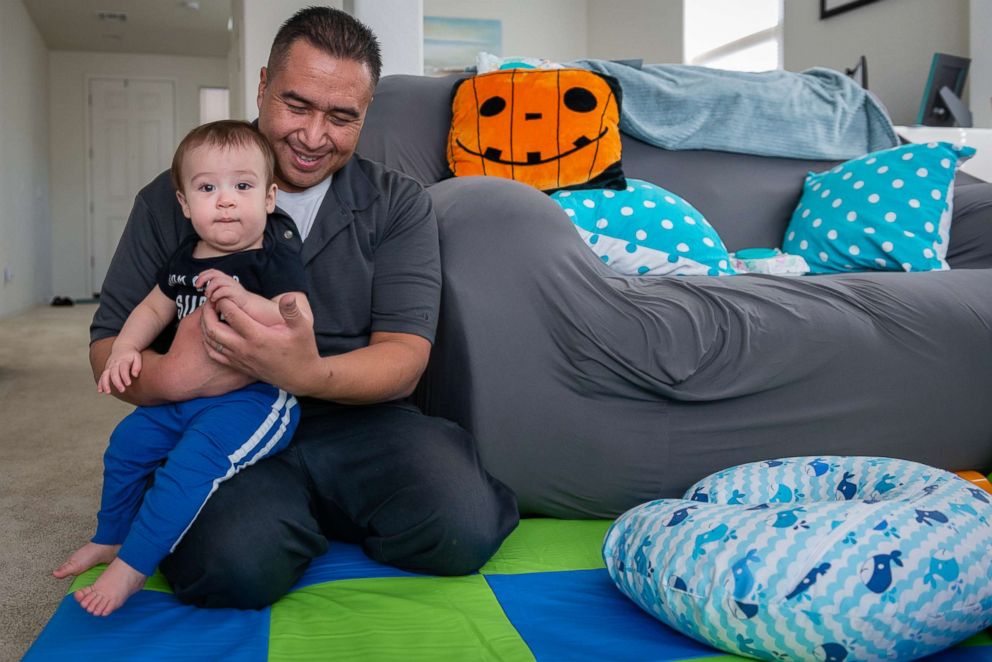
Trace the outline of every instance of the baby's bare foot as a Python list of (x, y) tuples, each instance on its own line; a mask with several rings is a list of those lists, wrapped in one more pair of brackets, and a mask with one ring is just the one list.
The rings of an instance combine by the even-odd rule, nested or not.
[(73, 596), (86, 611), (95, 616), (107, 616), (124, 604), (127, 599), (143, 587), (147, 577), (130, 566), (119, 558), (115, 558), (94, 584), (74, 592)]
[(77, 576), (101, 563), (111, 563), (115, 558), (121, 545), (107, 545), (90, 542), (72, 553), (67, 560), (52, 573), (56, 578), (63, 578), (69, 576)]

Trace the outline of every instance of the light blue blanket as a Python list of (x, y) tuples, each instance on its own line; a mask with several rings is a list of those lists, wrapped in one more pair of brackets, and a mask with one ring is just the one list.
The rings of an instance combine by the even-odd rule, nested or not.
[(878, 101), (848, 77), (830, 69), (814, 68), (801, 73), (782, 71), (751, 73), (721, 70), (689, 65), (655, 64), (638, 69), (614, 62), (587, 59), (570, 62), (567, 66), (584, 68), (611, 75), (619, 80), (623, 91), (620, 129), (624, 132), (650, 144), (672, 150), (704, 149), (781, 157), (830, 160), (848, 160), (876, 150), (897, 146), (899, 142), (887, 113)]

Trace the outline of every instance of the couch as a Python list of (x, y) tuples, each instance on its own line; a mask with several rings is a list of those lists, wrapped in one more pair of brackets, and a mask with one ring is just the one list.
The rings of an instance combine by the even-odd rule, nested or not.
[[(456, 421), (474, 434), (486, 467), (516, 491), (522, 514), (570, 518), (613, 517), (648, 499), (677, 496), (706, 474), (740, 463), (795, 455), (873, 455), (905, 458), (953, 470), (992, 468), (992, 185), (958, 174), (948, 259), (951, 271), (920, 273), (871, 272), (791, 278), (756, 275), (724, 277), (626, 277), (613, 272), (584, 245), (561, 209), (545, 194), (517, 182), (489, 177), (451, 178), (444, 159), (453, 79), (389, 75), (379, 83), (357, 151), (420, 180), (432, 197), (438, 218), (444, 281), (438, 337), (417, 396), (426, 412)], [(708, 219), (730, 249), (779, 246), (808, 171), (823, 171), (836, 163), (762, 157), (713, 151), (665, 151), (624, 135), (622, 162), (626, 176), (650, 181), (684, 197)]]

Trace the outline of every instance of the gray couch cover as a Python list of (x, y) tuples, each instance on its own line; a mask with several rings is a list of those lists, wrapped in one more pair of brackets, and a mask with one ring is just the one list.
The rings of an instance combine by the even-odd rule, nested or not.
[[(516, 182), (492, 178), (447, 178), (444, 154), (452, 79), (394, 76), (381, 80), (366, 122), (358, 152), (406, 172), (426, 185), (435, 203), (441, 240), (444, 286), (438, 339), (417, 396), (427, 412), (457, 421), (475, 435), (486, 467), (516, 491), (522, 513), (564, 517), (613, 517), (644, 500), (677, 496), (702, 476), (737, 463), (795, 455), (859, 454), (901, 457), (953, 470), (992, 468), (992, 184), (958, 182), (948, 258), (952, 271), (931, 273), (865, 273), (792, 279), (770, 276), (629, 278), (615, 274), (585, 246), (560, 208), (544, 194)], [(824, 169), (834, 164), (713, 152), (661, 150), (624, 136), (623, 167), (628, 176), (648, 180), (682, 195), (705, 215), (731, 249), (779, 245), (807, 171)]]

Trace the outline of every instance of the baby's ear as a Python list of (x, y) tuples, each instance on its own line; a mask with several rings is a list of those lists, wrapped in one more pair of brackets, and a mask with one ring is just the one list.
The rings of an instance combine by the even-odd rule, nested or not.
[(186, 199), (182, 191), (176, 190), (176, 196), (182, 209), (184, 215), (187, 219), (191, 219), (191, 211)]
[(266, 196), (266, 211), (269, 215), (274, 211), (276, 202), (277, 186), (274, 182), (269, 187)]

